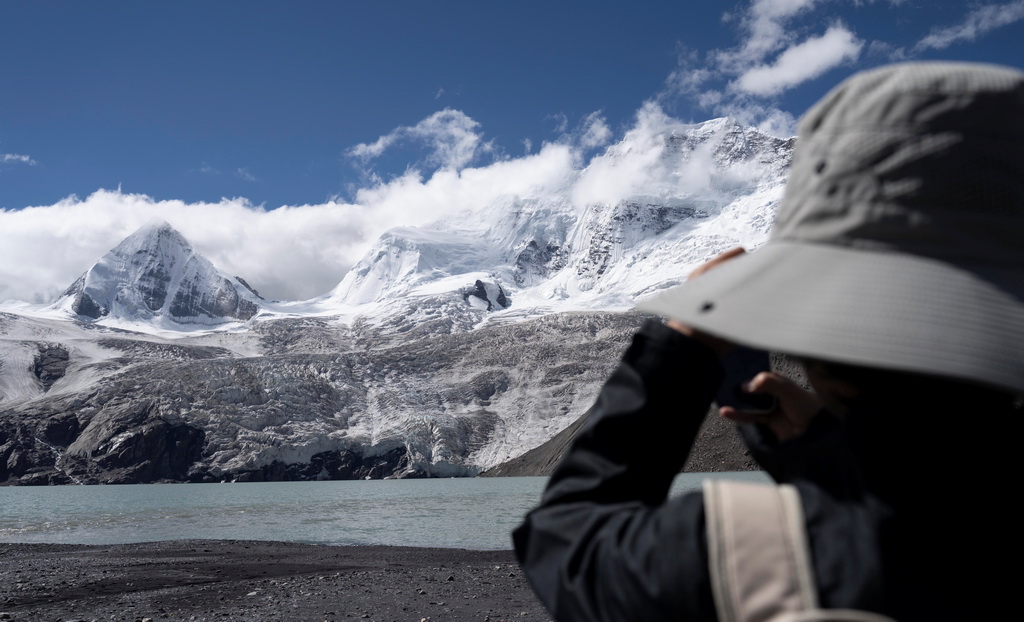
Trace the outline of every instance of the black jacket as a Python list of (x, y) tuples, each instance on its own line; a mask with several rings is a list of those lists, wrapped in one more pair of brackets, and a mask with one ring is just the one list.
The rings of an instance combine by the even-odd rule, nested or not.
[[(583, 430), (551, 478), (541, 503), (512, 534), (516, 553), (537, 594), (559, 622), (591, 620), (624, 621), (715, 620), (708, 570), (702, 496), (698, 491), (667, 500), (670, 484), (684, 463), (723, 374), (716, 358), (707, 347), (655, 321), (650, 321), (637, 333), (623, 360), (602, 389)], [(977, 507), (952, 502), (958, 483), (969, 484), (969, 478), (935, 467), (937, 446), (915, 453), (922, 443), (956, 441), (948, 434), (922, 434), (920, 422), (873, 427), (880, 418), (850, 415), (842, 421), (822, 412), (798, 440), (777, 444), (761, 429), (744, 425), (743, 434), (754, 457), (777, 480), (796, 484), (801, 496), (821, 605), (830, 608), (854, 608), (882, 612), (901, 620), (978, 619), (979, 611), (1000, 601), (986, 543), (985, 527), (998, 529), (984, 499)], [(900, 423), (908, 419), (907, 413), (895, 413)]]

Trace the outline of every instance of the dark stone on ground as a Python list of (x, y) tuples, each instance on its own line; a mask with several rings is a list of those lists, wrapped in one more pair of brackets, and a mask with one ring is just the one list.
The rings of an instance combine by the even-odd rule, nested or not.
[(312, 621), (358, 619), (372, 622), (409, 621), (543, 621), (552, 620), (532, 592), (510, 551), (480, 551), (373, 546), (350, 547), (274, 542), (192, 540), (103, 546), (35, 544), (0, 544), (0, 611), (13, 620), (189, 620)]

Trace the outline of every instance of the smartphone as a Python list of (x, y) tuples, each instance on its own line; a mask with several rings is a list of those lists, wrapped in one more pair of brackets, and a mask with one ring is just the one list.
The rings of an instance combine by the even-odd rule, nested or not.
[(726, 405), (745, 412), (766, 414), (774, 410), (776, 406), (775, 396), (765, 393), (749, 393), (743, 390), (741, 386), (763, 371), (770, 371), (770, 361), (768, 352), (747, 347), (737, 346), (721, 360), (725, 372), (725, 376), (717, 394), (716, 401), (720, 407)]

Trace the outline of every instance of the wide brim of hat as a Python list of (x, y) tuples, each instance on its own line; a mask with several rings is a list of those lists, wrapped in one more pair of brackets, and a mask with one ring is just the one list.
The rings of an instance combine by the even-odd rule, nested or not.
[(1024, 308), (1021, 270), (997, 269), (970, 270), (917, 255), (773, 240), (756, 251), (735, 258), (675, 288), (640, 302), (637, 309), (667, 316), (714, 335), (754, 347), (835, 362), (955, 378), (1024, 393)]

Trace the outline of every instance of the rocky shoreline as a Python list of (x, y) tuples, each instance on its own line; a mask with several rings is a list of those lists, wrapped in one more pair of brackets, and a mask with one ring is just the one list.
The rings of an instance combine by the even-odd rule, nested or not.
[(337, 546), (255, 541), (185, 540), (103, 546), (0, 543), (0, 620), (65, 621), (251, 620), (332, 621), (355, 619), (375, 622), (512, 621), (547, 621), (551, 619), (526, 582), (510, 550), (488, 551), (372, 546)]

